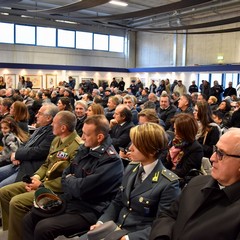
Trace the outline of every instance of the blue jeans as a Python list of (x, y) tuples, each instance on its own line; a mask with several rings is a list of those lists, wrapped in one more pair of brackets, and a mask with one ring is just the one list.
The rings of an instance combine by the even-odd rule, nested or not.
[(15, 182), (18, 172), (19, 168), (19, 166), (16, 166), (12, 164), (7, 165), (2, 167), (0, 167), (0, 188), (4, 186), (8, 185)]

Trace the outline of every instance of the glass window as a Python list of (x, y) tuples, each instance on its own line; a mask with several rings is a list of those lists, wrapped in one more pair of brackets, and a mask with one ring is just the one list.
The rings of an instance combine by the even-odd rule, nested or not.
[(0, 42), (5, 43), (14, 43), (14, 24), (6, 23), (0, 23)]
[(108, 51), (108, 35), (98, 34), (94, 34), (94, 50), (101, 50)]
[(214, 81), (217, 80), (219, 85), (222, 85), (222, 73), (212, 73), (211, 82), (211, 88), (214, 84)]
[(93, 38), (93, 33), (85, 32), (78, 32), (77, 30), (76, 35), (76, 48), (81, 49), (87, 49), (92, 50)]
[(226, 76), (225, 86), (223, 87), (227, 88), (228, 87), (228, 83), (231, 82), (232, 82), (232, 85), (235, 89), (238, 84), (238, 73), (226, 73), (225, 78)]
[(209, 73), (200, 73), (199, 76), (199, 87), (201, 85), (203, 80), (205, 80), (209, 82)]
[(15, 25), (16, 29), (15, 30), (16, 37), (15, 41), (16, 43), (25, 44), (34, 44), (35, 46), (35, 27), (33, 26), (16, 25)]
[(58, 47), (65, 47), (74, 48), (75, 46), (75, 31), (64, 30), (58, 29)]
[(37, 28), (37, 42), (36, 44), (41, 46), (45, 46), (56, 47), (56, 29), (54, 28), (38, 27)]
[(110, 42), (109, 47), (109, 51), (116, 52), (123, 52), (124, 50), (124, 38), (119, 36), (111, 36), (111, 34), (109, 40)]

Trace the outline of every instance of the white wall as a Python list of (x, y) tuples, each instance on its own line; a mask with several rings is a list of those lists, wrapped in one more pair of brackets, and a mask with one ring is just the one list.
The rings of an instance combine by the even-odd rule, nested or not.
[(58, 48), (39, 47), (35, 46), (16, 45), (4, 44), (0, 44), (0, 61), (7, 63), (17, 63), (40, 64), (47, 64), (66, 65), (87, 66), (110, 67), (114, 67), (125, 68), (125, 57), (124, 53), (117, 53), (98, 51), (87, 51), (74, 49)]
[(101, 72), (81, 71), (77, 71), (55, 70), (47, 70), (43, 69), (39, 70), (19, 69), (11, 69), (5, 68), (7, 69), (0, 69), (0, 76), (6, 76), (6, 74), (12, 74), (15, 78), (15, 87), (17, 86), (18, 80), (19, 75), (23, 76), (30, 75), (37, 75), (42, 76), (42, 80), (41, 87), (46, 89), (47, 85), (46, 83), (47, 79), (47, 75), (57, 75), (56, 87), (60, 81), (68, 81), (68, 76), (73, 76), (76, 80), (76, 89), (80, 82), (82, 78), (93, 78), (96, 83), (99, 84), (99, 80), (105, 80), (109, 83), (111, 82), (113, 77), (123, 77), (126, 84), (125, 87), (129, 86), (131, 81), (131, 77), (140, 78), (144, 84), (145, 87), (149, 87), (153, 78), (158, 86), (160, 80), (169, 78), (172, 83), (174, 79), (182, 79), (184, 84), (188, 87), (191, 83), (191, 81), (197, 79), (197, 73), (175, 73), (171, 72), (167, 73), (140, 73), (142, 72), (137, 73), (133, 73), (111, 72)]
[[(177, 35), (175, 43), (173, 34), (152, 33), (144, 32), (138, 32), (136, 38), (136, 67), (175, 66), (173, 60), (174, 44), (176, 44), (177, 49), (176, 54), (176, 66), (184, 66), (185, 64), (182, 60), (184, 59), (184, 47), (186, 47), (186, 66), (189, 66), (197, 64), (201, 65), (218, 64), (225, 64), (240, 63), (240, 32), (227, 33), (221, 34), (211, 34), (189, 35), (186, 36), (186, 44), (185, 46), (184, 35)], [(240, 23), (236, 24), (232, 24), (230, 28), (240, 27)], [(220, 55), (224, 57), (223, 61), (218, 61), (217, 58)], [(218, 29), (214, 28), (210, 30)]]

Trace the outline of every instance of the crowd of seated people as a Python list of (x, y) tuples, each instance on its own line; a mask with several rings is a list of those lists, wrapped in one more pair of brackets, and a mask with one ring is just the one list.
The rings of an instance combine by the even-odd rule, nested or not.
[[(51, 144), (55, 136), (60, 136), (68, 123), (63, 124), (53, 132), (52, 125), (54, 126), (53, 120), (58, 111), (68, 118), (66, 112), (74, 116), (74, 129), (70, 130), (82, 140), (77, 141), (77, 148), (81, 148), (81, 144), (91, 151), (85, 153), (94, 156), (104, 150), (108, 156), (115, 155), (124, 159), (128, 159), (127, 164), (122, 159), (125, 169), (133, 162), (139, 161), (141, 166), (149, 159), (144, 169), (151, 176), (154, 167), (147, 167), (153, 164), (155, 166), (157, 160), (163, 164), (160, 171), (166, 171), (178, 182), (181, 188), (186, 186), (185, 178), (193, 169), (201, 173), (201, 166), (203, 157), (210, 159), (216, 151), (215, 147), (220, 140), (222, 135), (226, 134), (232, 127), (240, 128), (240, 100), (229, 95), (221, 101), (221, 96), (210, 95), (208, 99), (203, 92), (183, 93), (167, 91), (162, 80), (158, 92), (159, 96), (148, 88), (140, 87), (140, 90), (133, 80), (127, 91), (118, 89), (113, 81), (114, 86), (97, 89), (98, 85), (91, 81), (93, 88), (80, 85), (79, 92), (67, 86), (61, 86), (56, 88), (35, 90), (27, 89), (20, 89), (16, 91), (10, 88), (0, 92), (5, 94), (0, 97), (0, 111), (2, 123), (4, 119), (11, 118), (25, 135), (19, 136), (15, 134), (21, 140), (21, 144), (8, 153), (7, 166), (6, 170), (0, 168), (0, 172), (4, 171), (6, 175), (0, 175), (3, 186), (20, 182), (25, 175), (32, 177), (32, 184), (34, 184), (34, 177), (51, 153)], [(141, 148), (135, 135), (134, 128), (141, 125), (154, 127), (157, 133), (159, 127), (166, 136), (167, 143), (162, 146), (154, 156), (155, 160), (144, 151), (151, 151), (144, 145), (146, 150)], [(75, 228), (69, 233), (73, 234), (81, 230), (87, 230), (91, 225), (98, 223), (91, 228), (97, 229), (102, 213), (104, 221), (112, 220), (119, 223), (121, 216), (112, 219), (112, 210), (104, 211), (114, 197), (112, 196), (96, 217), (79, 229)], [(95, 134), (96, 139), (90, 138), (84, 130), (85, 123), (90, 119), (95, 118), (105, 122), (101, 127), (95, 122), (88, 123), (100, 128)], [(128, 232), (120, 238), (122, 240), (137, 239), (136, 229), (123, 225), (122, 228)], [(109, 149), (99, 148), (105, 140), (101, 138), (107, 128), (108, 134), (104, 138), (108, 137), (110, 142)], [(144, 144), (150, 144), (144, 128), (137, 128)], [(6, 133), (1, 125), (0, 145), (6, 149)], [(8, 210), (4, 210), (5, 230), (11, 221)], [(147, 230), (139, 228), (143, 234), (143, 239), (148, 239), (151, 229)], [(118, 195), (114, 202), (124, 201), (121, 207), (125, 208), (125, 196), (122, 192), (121, 199)], [(57, 156), (69, 156), (65, 149), (57, 151)], [(43, 186), (48, 179), (41, 176), (39, 180), (43, 183), (33, 189)], [(25, 219), (27, 224), (32, 225), (32, 216)], [(56, 191), (53, 186), (52, 191), (65, 194), (64, 188)], [(91, 177), (91, 168), (86, 170), (86, 177)], [(31, 236), (30, 229), (24, 228), (25, 234)], [(9, 240), (13, 240), (17, 232), (9, 235)], [(123, 187), (129, 176), (123, 176)], [(36, 239), (51, 239), (48, 232), (45, 238), (33, 238)], [(64, 172), (65, 167), (60, 169), (58, 177)], [(175, 199), (171, 199), (167, 204), (168, 208)], [(27, 193), (32, 188), (25, 184)], [(58, 179), (59, 188), (64, 181)], [(21, 218), (30, 210), (29, 206), (25, 211)], [(151, 207), (147, 210), (147, 202), (144, 211), (152, 211)], [(7, 206), (11, 208), (11, 197)], [(139, 151), (136, 158), (134, 152)], [(0, 187), (0, 203), (2, 198)], [(75, 200), (81, 199), (81, 194)], [(141, 215), (145, 213), (136, 211)], [(64, 143), (66, 138), (62, 137)], [(88, 140), (91, 144), (88, 147)], [(74, 160), (74, 155), (70, 161)], [(19, 236), (23, 235), (22, 231)], [(116, 203), (112, 203), (114, 207)]]

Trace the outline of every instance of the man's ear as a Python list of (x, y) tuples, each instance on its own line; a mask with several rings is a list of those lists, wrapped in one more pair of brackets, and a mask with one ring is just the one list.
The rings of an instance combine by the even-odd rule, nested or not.
[(47, 121), (50, 122), (54, 121), (53, 120), (53, 117), (49, 115), (47, 117)]
[(61, 128), (61, 132), (65, 132), (67, 128), (66, 125), (63, 124), (60, 128)]
[(104, 139), (104, 135), (101, 133), (100, 132), (97, 136), (98, 143), (101, 143)]

